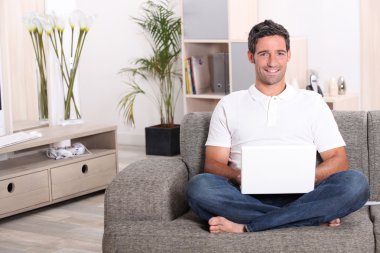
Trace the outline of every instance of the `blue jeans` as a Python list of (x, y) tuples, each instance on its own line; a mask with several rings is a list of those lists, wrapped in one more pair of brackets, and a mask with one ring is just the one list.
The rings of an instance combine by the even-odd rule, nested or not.
[(316, 226), (347, 215), (359, 209), (365, 204), (369, 197), (369, 187), (367, 179), (361, 172), (354, 170), (339, 172), (332, 175), (317, 185), (313, 191), (305, 194), (249, 195), (241, 194), (239, 186), (224, 177), (206, 173), (197, 175), (191, 178), (187, 187), (187, 197), (190, 208), (203, 220), (207, 221), (212, 217), (217, 216), (221, 216), (236, 223), (244, 224), (248, 232), (260, 231), (275, 228), (306, 226)]

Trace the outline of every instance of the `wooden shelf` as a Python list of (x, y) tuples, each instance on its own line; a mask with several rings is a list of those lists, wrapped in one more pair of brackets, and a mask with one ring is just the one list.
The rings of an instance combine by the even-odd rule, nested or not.
[(345, 94), (347, 95), (329, 96), (325, 96), (324, 99), (325, 101), (332, 110), (348, 111), (349, 110), (359, 110), (359, 96), (355, 94)]
[(79, 125), (57, 126), (42, 128), (36, 130), (41, 133), (42, 137), (28, 141), (2, 148), (0, 148), (0, 154), (29, 149), (36, 147), (45, 146), (50, 144), (55, 143), (69, 139), (77, 139), (86, 136), (94, 135), (102, 133), (115, 131), (117, 127), (113, 126), (90, 125), (88, 124), (77, 124)]
[[(79, 196), (106, 188), (118, 171), (116, 136), (116, 126), (88, 124), (80, 124), (76, 125), (46, 127), (38, 129), (42, 137), (0, 149), (0, 153), (8, 158), (0, 162), (0, 218), (8, 216), (68, 199)], [(90, 154), (81, 155), (66, 159), (56, 160), (48, 158), (45, 153), (47, 148), (53, 144), (64, 140), (69, 140), (73, 143), (80, 142), (89, 150)]]
[(214, 99), (219, 100), (225, 96), (226, 95), (218, 94), (206, 93), (208, 94), (186, 94), (186, 98), (201, 99)]

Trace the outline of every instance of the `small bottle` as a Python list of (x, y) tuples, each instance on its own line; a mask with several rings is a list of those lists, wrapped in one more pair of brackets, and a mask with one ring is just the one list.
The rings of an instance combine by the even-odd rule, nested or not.
[(343, 77), (344, 76), (340, 76), (337, 83), (338, 87), (338, 94), (341, 95), (345, 95), (346, 93), (346, 86), (345, 81)]
[(332, 96), (337, 96), (338, 94), (338, 87), (337, 82), (335, 78), (331, 78), (329, 84), (329, 95)]

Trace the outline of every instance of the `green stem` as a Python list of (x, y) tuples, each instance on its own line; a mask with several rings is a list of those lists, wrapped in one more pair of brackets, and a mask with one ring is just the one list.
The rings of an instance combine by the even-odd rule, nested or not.
[[(52, 44), (53, 46), (54, 51), (56, 55), (57, 59), (59, 59), (59, 55), (57, 41), (55, 35), (54, 37), (54, 41), (52, 37), (53, 36), (49, 36)], [(67, 88), (69, 82), (65, 74), (64, 69), (62, 64), (60, 63), (61, 76), (63, 80), (66, 84)]]
[(73, 89), (79, 61), (82, 51), (87, 32), (80, 31), (80, 33), (78, 39), (76, 50), (74, 58), (73, 67), (70, 72), (70, 81), (67, 94), (65, 105), (65, 119), (70, 119), (71, 101), (73, 101), (73, 103), (77, 118), (80, 118), (81, 116), (75, 100), (75, 97), (73, 95)]

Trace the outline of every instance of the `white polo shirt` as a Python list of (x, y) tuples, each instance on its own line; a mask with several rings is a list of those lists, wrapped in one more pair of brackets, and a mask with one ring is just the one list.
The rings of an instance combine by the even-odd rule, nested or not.
[(253, 85), (247, 90), (234, 92), (222, 98), (215, 108), (211, 119), (209, 132), (206, 146), (214, 146), (227, 147), (231, 149), (229, 158), (230, 166), (237, 169), (241, 168), (241, 146), (267, 145), (297, 145), (314, 144), (319, 152), (339, 147), (346, 146), (331, 111), (320, 95), (313, 91), (296, 89), (289, 85), (287, 85), (285, 90), (279, 95), (270, 97), (263, 94)]

